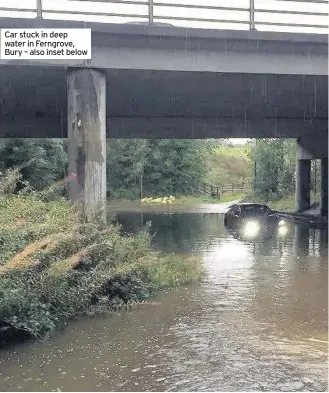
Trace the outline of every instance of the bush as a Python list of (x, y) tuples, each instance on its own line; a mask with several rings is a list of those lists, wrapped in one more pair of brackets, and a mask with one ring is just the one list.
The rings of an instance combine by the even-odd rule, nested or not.
[(202, 265), (199, 259), (178, 257), (173, 254), (163, 255), (151, 250), (149, 234), (145, 231), (136, 236), (121, 236), (119, 226), (106, 226), (96, 221), (85, 223), (81, 222), (78, 210), (63, 199), (46, 201), (43, 194), (32, 192), (26, 194), (3, 193), (0, 198), (0, 342), (17, 335), (39, 337), (50, 334), (58, 327), (62, 326), (71, 318), (84, 314), (110, 312), (148, 298), (161, 289), (198, 280), (202, 274)]

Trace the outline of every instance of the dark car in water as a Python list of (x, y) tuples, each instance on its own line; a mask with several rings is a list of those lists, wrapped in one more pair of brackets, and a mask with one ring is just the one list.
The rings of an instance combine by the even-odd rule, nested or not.
[(286, 235), (288, 231), (287, 223), (278, 216), (276, 212), (272, 211), (267, 205), (254, 203), (238, 203), (230, 206), (224, 217), (224, 224), (227, 230), (236, 238), (248, 240), (260, 240), (275, 236), (279, 236), (282, 237)]

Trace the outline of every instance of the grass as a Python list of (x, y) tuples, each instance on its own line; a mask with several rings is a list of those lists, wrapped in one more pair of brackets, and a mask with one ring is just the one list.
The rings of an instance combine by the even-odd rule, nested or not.
[(245, 194), (243, 193), (234, 193), (232, 194), (225, 194), (221, 197), (220, 202), (224, 203), (229, 202), (236, 200), (240, 200), (243, 199)]
[(203, 274), (203, 266), (200, 258), (163, 254), (153, 251), (150, 246), (150, 236), (146, 231), (134, 236), (122, 236), (118, 226), (106, 226), (96, 221), (84, 223), (76, 207), (71, 205), (64, 199), (48, 200), (44, 194), (31, 191), (14, 194), (16, 177), (10, 171), (10, 175), (4, 174), (0, 179), (0, 242), (0, 341), (5, 342), (11, 338), (22, 337), (42, 337), (50, 334), (60, 327), (65, 325), (69, 319), (85, 314), (108, 313), (121, 308), (126, 308), (135, 303), (147, 299), (163, 289), (183, 284), (188, 284), (199, 280)]
[(287, 212), (291, 212), (295, 211), (295, 197), (293, 194), (291, 197), (291, 195), (280, 199), (272, 201), (268, 201), (268, 205), (271, 209), (276, 210)]
[[(247, 202), (266, 203), (271, 209), (286, 212), (293, 212), (296, 210), (295, 199), (295, 195), (289, 195), (285, 196), (282, 198), (274, 200), (266, 200), (256, 196), (248, 195), (244, 197), (243, 202)], [(318, 194), (311, 193), (311, 203), (317, 202), (318, 203), (320, 199), (320, 195)]]

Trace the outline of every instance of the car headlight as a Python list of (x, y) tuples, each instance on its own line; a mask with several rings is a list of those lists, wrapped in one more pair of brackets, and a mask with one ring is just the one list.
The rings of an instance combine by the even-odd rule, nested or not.
[(244, 232), (245, 236), (249, 237), (253, 237), (257, 235), (260, 229), (260, 225), (259, 224), (257, 221), (250, 221), (246, 223), (244, 227)]
[(284, 220), (280, 220), (278, 224), (280, 226), (281, 226), (285, 225), (285, 221)]
[(278, 234), (282, 236), (286, 235), (288, 231), (288, 228), (285, 226), (279, 226), (278, 230)]

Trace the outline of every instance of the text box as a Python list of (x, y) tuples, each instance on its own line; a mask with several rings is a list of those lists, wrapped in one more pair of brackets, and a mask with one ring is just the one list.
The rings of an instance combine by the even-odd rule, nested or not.
[(73, 59), (91, 59), (91, 29), (84, 28), (82, 29), (44, 29), (1, 29), (1, 37), (0, 44), (1, 50), (0, 55), (1, 59), (20, 59), (25, 60), (32, 59), (64, 59), (68, 60)]

